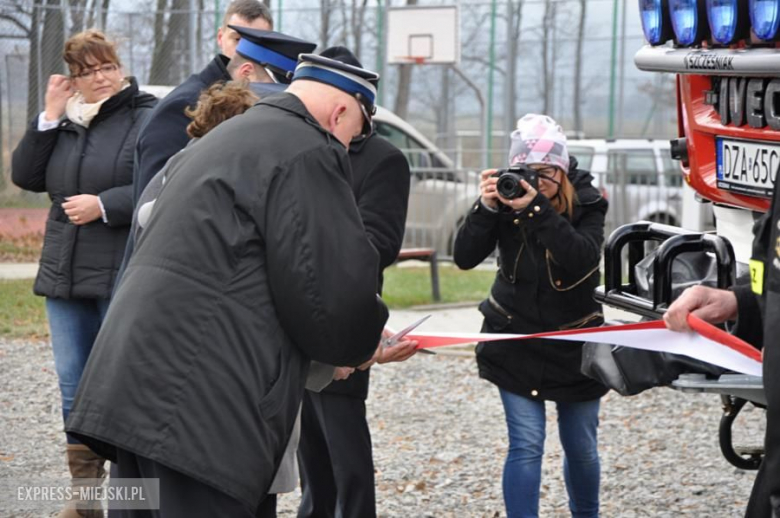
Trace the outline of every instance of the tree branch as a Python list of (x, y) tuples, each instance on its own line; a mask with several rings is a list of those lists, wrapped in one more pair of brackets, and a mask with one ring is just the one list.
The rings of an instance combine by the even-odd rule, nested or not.
[(19, 20), (13, 16), (9, 14), (0, 13), (0, 20), (5, 20), (9, 22), (18, 27), (24, 31), (26, 36), (30, 37), (31, 29), (26, 26)]
[[(462, 58), (465, 61), (475, 62), (487, 66), (491, 65), (489, 59), (483, 56), (471, 55), (463, 55)], [(495, 61), (499, 61), (496, 59), (494, 62), (494, 70), (502, 75), (506, 76), (506, 70), (503, 68), (496, 65)]]

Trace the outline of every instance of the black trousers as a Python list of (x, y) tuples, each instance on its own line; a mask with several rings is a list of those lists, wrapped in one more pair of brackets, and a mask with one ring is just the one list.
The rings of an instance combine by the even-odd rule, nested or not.
[(211, 486), (205, 484), (156, 462), (118, 448), (117, 453), (117, 463), (111, 463), (111, 478), (158, 478), (160, 486), (160, 510), (119, 510), (109, 508), (108, 518), (210, 518), (219, 517), (244, 518), (276, 518), (276, 495), (269, 495), (254, 512), (244, 504)]
[[(767, 422), (765, 442), (765, 456), (754, 484), (746, 514), (746, 518), (780, 518), (780, 348), (776, 342), (771, 342), (765, 338), (764, 345), (763, 377), (765, 393), (767, 398)], [(768, 314), (772, 318), (777, 318), (779, 310), (774, 308), (774, 313)], [(778, 299), (773, 297), (772, 302), (777, 303)], [(776, 336), (772, 336), (770, 340), (777, 340)], [(770, 295), (776, 297), (776, 293)]]
[(370, 434), (366, 418), (365, 400), (358, 398), (342, 395), (305, 391), (302, 408), (301, 435), (298, 453), (302, 492), (302, 499), (298, 514), (298, 518), (315, 517), (372, 518), (376, 516), (373, 458)]

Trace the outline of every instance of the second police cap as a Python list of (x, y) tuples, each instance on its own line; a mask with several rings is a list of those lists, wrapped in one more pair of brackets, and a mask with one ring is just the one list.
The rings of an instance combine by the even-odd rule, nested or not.
[(254, 29), (235, 25), (228, 26), (237, 32), (241, 37), (235, 51), (245, 58), (266, 67), (276, 74), (278, 80), (285, 83), (290, 83), (290, 76), (295, 69), (299, 54), (310, 53), (316, 48), (316, 44), (287, 35), (279, 32)]
[(363, 68), (359, 61), (346, 47), (329, 47), (319, 55), (313, 54), (301, 54), (292, 80), (298, 80), (302, 79), (318, 81), (335, 87), (355, 97), (366, 109), (369, 114), (374, 115), (379, 74)]

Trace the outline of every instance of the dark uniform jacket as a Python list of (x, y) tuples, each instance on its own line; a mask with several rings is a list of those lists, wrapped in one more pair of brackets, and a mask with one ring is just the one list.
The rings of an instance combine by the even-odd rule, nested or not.
[[(524, 211), (514, 212), (502, 205), (502, 210), (491, 212), (477, 201), (456, 236), (453, 259), (461, 269), (474, 268), (499, 246), (499, 269), (489, 297), (479, 307), (484, 316), (483, 333), (530, 333), (598, 326), (603, 322), (601, 306), (594, 301), (592, 294), (600, 280), (599, 267), (607, 202), (591, 184), (592, 178), (589, 173), (577, 169), (573, 159), (568, 176), (577, 193), (573, 219), (557, 213), (547, 198), (540, 193)], [(541, 340), (493, 342), (478, 344), (477, 354), (480, 376), (509, 391), (532, 399), (562, 401), (582, 401), (596, 399), (607, 392), (605, 387), (580, 373), (581, 343)]]
[(117, 289), (83, 375), (66, 430), (112, 460), (116, 446), (155, 461), (212, 486), (254, 508), (266, 494), (280, 462), (299, 409), (310, 358), (330, 365), (358, 365), (372, 356), (388, 314), (377, 294), (379, 258), (361, 223), (349, 181), (349, 164), (345, 147), (315, 121), (300, 100), (292, 94), (280, 94), (221, 124), (170, 162), (164, 186)]
[[(771, 210), (757, 221), (754, 230), (753, 254), (751, 264), (753, 289), (748, 285), (739, 285), (733, 288), (738, 300), (738, 319), (736, 328), (732, 330), (736, 335), (763, 350), (763, 381), (767, 402), (767, 421), (765, 441), (765, 456), (755, 481), (746, 516), (750, 518), (780, 518), (780, 199), (780, 189), (775, 189)], [(754, 269), (760, 264), (762, 271)]]
[[(354, 142), (350, 145), (349, 154), (353, 177), (352, 186), (360, 214), (370, 240), (379, 253), (379, 286), (381, 294), (382, 270), (394, 263), (402, 246), (410, 187), (410, 175), (409, 164), (402, 152), (386, 140), (375, 133), (366, 140)], [(369, 371), (356, 370), (347, 380), (335, 381), (323, 389), (322, 393), (342, 394), (364, 399), (368, 397)]]
[(133, 199), (135, 204), (144, 189), (154, 175), (161, 170), (169, 158), (185, 147), (190, 139), (185, 130), (191, 121), (185, 114), (185, 110), (196, 105), (201, 92), (219, 81), (229, 81), (231, 77), (226, 68), (229, 60), (226, 56), (219, 54), (200, 72), (192, 75), (167, 95), (158, 105), (142, 128), (137, 140), (136, 151), (136, 162), (133, 181), (134, 186)]
[[(13, 154), (12, 169), (13, 182), (22, 189), (38, 192), (47, 192), (52, 202), (48, 217), (39, 269), (34, 287), (35, 294), (56, 298), (109, 298), (123, 256), (133, 210), (132, 191), (134, 145), (139, 129), (157, 102), (156, 98), (139, 90), (135, 79), (131, 77), (131, 85), (105, 102), (89, 127), (85, 128), (66, 119), (57, 128), (41, 132), (37, 130), (37, 118), (33, 121)], [(79, 194), (99, 195), (107, 216), (107, 224), (101, 218), (83, 226), (73, 225), (61, 207), (66, 197)]]

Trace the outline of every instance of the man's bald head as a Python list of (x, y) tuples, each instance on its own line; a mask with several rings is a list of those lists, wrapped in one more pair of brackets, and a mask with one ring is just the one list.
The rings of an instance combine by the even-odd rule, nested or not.
[(335, 87), (317, 81), (295, 81), (285, 90), (295, 95), (301, 100), (307, 109), (322, 127), (331, 132), (347, 149), (351, 140), (360, 135), (363, 127), (364, 117), (358, 101), (351, 95)]

